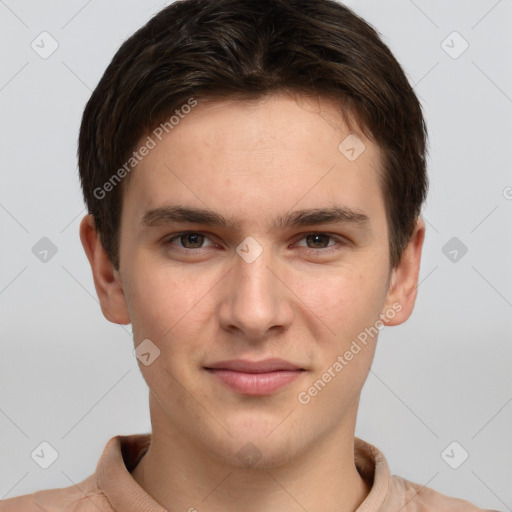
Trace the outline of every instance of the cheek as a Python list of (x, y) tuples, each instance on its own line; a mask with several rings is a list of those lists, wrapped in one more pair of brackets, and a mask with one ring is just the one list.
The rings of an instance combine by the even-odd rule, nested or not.
[[(197, 358), (199, 351), (200, 334), (208, 318), (205, 308), (211, 307), (205, 295), (210, 281), (205, 279), (178, 278), (175, 271), (152, 268), (151, 272), (142, 272), (138, 275), (132, 275), (130, 290), (130, 303), (134, 342), (136, 346), (148, 338), (159, 350), (159, 355), (148, 367), (139, 361), (139, 367), (147, 384), (159, 397), (172, 396), (175, 404), (179, 407), (186, 407), (187, 396), (181, 383), (187, 382), (190, 367)], [(193, 382), (186, 385), (190, 392), (194, 390)]]
[(178, 273), (169, 267), (156, 262), (141, 251), (142, 254), (133, 258), (130, 268), (129, 283), (130, 306), (134, 315), (138, 322), (147, 324), (156, 320), (175, 315), (176, 307), (183, 303), (188, 297), (183, 296), (184, 282), (179, 279)]
[(374, 271), (366, 272), (360, 268), (350, 267), (334, 269), (328, 273), (324, 271), (315, 275), (310, 275), (306, 278), (299, 281), (297, 295), (306, 306), (324, 325), (326, 334), (333, 339), (335, 343), (345, 343), (369, 325), (373, 325), (381, 310), (384, 299), (383, 290), (385, 282), (385, 276), (379, 276), (379, 269), (374, 267)]
[[(200, 272), (180, 277), (176, 269), (153, 265), (145, 271), (142, 267), (140, 272), (132, 274), (129, 289), (129, 304), (135, 343), (139, 343), (144, 339), (149, 338), (159, 347), (161, 351), (172, 352), (192, 350), (195, 340), (199, 339), (198, 333), (205, 328), (205, 322), (212, 318), (207, 311), (212, 308), (213, 293), (209, 294), (214, 288), (219, 278), (208, 273)], [(181, 340), (175, 344), (174, 340)]]
[(309, 287), (305, 287), (303, 293), (308, 296), (303, 300), (320, 318), (323, 325), (330, 329), (322, 329), (323, 335), (316, 338), (314, 359), (316, 362), (314, 371), (301, 389), (297, 401), (306, 407), (305, 412), (333, 410), (331, 420), (341, 420), (358, 397), (369, 372), (375, 352), (376, 343), (380, 330), (375, 327), (383, 303), (382, 284), (376, 276), (368, 276), (360, 272), (352, 271), (323, 280), (310, 279)]

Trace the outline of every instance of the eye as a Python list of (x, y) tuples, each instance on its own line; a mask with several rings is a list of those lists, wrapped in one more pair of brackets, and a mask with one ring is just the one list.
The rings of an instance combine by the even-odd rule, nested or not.
[[(206, 234), (199, 232), (183, 232), (171, 236), (164, 241), (164, 245), (171, 246), (177, 250), (181, 250), (186, 252), (199, 251), (207, 247), (216, 246)], [(348, 243), (340, 237), (335, 237), (325, 233), (308, 233), (299, 242), (305, 241), (305, 246), (302, 242), (295, 245), (305, 247), (316, 254), (324, 254), (333, 252), (339, 250)]]
[[(347, 242), (340, 238), (335, 238), (329, 234), (323, 233), (311, 233), (304, 236), (301, 240), (306, 240), (306, 247), (311, 250), (319, 252), (327, 253), (338, 250), (342, 247), (336, 247), (337, 243), (342, 246), (347, 245)], [(298, 246), (305, 246), (299, 243)]]
[[(192, 250), (197, 249), (201, 249), (205, 246), (203, 244), (205, 240), (209, 240), (209, 238), (205, 236), (205, 234), (197, 232), (188, 232), (175, 235), (165, 241), (165, 245), (176, 245), (172, 242), (178, 240), (179, 244), (178, 247), (184, 249)], [(211, 246), (215, 244), (212, 243)]]

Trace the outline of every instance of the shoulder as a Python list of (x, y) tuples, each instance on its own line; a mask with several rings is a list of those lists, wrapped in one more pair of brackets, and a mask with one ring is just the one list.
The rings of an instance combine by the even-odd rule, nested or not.
[(0, 501), (0, 512), (89, 512), (108, 511), (112, 509), (106, 498), (97, 487), (95, 481), (95, 475), (92, 475), (87, 478), (78, 484), (63, 488), (43, 490), (32, 493), (3, 500)]
[(433, 511), (440, 512), (499, 512), (486, 509), (482, 509), (471, 503), (462, 499), (447, 496), (438, 492), (431, 488), (404, 479), (395, 475), (391, 475), (389, 483), (389, 497), (396, 501), (398, 500), (403, 508), (402, 512), (429, 512)]

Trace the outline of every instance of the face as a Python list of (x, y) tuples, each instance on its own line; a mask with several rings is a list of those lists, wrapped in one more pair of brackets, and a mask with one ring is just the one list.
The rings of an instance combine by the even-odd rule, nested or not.
[(360, 392), (371, 365), (379, 329), (406, 320), (413, 307), (422, 239), (421, 228), (400, 266), (391, 273), (385, 208), (378, 176), (380, 161), (379, 148), (359, 134), (365, 148), (344, 141), (350, 134), (333, 103), (312, 98), (277, 95), (253, 102), (231, 101), (197, 105), (134, 169), (123, 200), (119, 272), (112, 271), (113, 280), (101, 283), (109, 265), (104, 256), (90, 257), (102, 248), (88, 249), (103, 310), (109, 320), (132, 324), (135, 346), (146, 340), (149, 364), (138, 363), (152, 394), (152, 422), (233, 465), (243, 464), (243, 450), (254, 450), (269, 467), (295, 457), (326, 438), (353, 434)]

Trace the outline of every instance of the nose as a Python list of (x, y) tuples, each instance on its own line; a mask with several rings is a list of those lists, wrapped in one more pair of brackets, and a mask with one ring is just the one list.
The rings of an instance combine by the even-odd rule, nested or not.
[(241, 339), (248, 341), (256, 341), (267, 337), (271, 331), (275, 334), (284, 332), (291, 324), (294, 315), (291, 302), (293, 294), (287, 285), (283, 273), (283, 269), (273, 256), (271, 249), (266, 249), (255, 261), (249, 262), (237, 255), (234, 259), (234, 267), (228, 275), (225, 284), (222, 303), (219, 312), (221, 327)]

